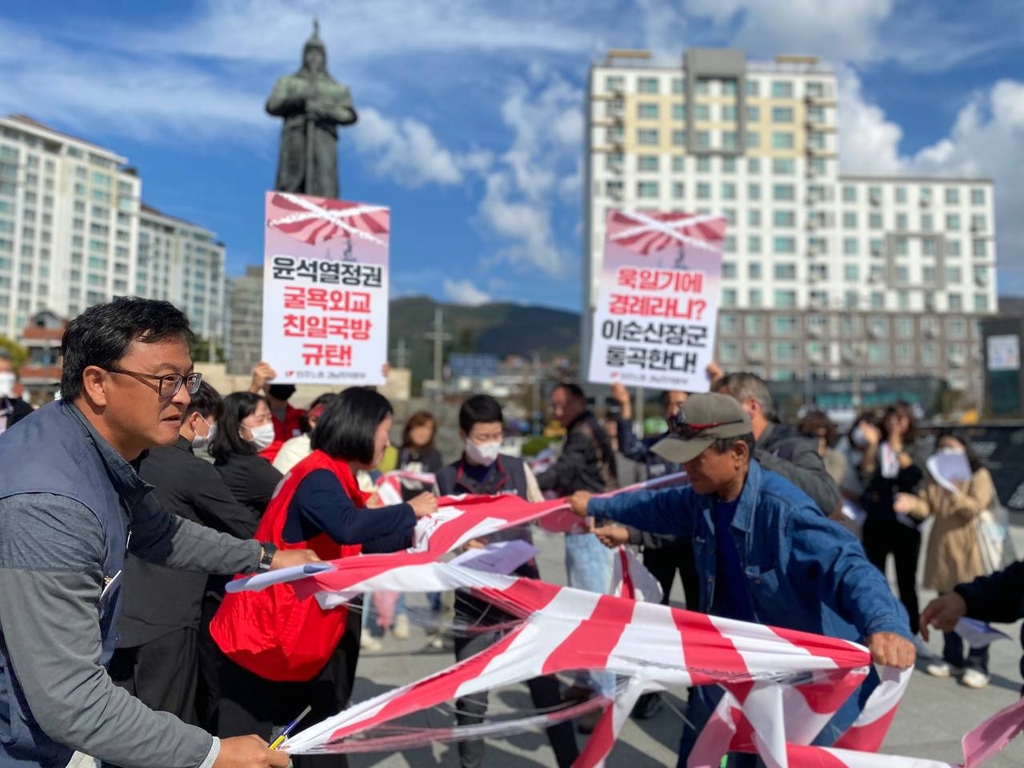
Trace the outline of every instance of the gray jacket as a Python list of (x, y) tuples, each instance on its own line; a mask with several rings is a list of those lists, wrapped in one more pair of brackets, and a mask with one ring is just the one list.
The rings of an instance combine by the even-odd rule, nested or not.
[[(8, 712), (19, 716), (0, 725), (0, 768), (34, 765), (57, 768), (67, 762), (68, 750), (77, 750), (119, 766), (157, 768), (208, 768), (219, 754), (219, 741), (200, 729), (183, 723), (170, 714), (155, 712), (113, 684), (101, 662), (116, 630), (116, 613), (104, 609), (117, 599), (103, 593), (111, 578), (103, 570), (110, 567), (111, 530), (124, 538), (120, 546), (143, 560), (181, 569), (226, 574), (257, 568), (259, 543), (237, 539), (169, 514), (157, 505), (151, 489), (71, 403), (58, 403), (43, 408), (0, 437), (0, 466), (11, 466), (12, 452), (18, 452), (19, 475), (0, 479), (0, 670)], [(67, 492), (68, 484), (46, 476), (75, 471), (75, 460), (89, 472), (84, 493)], [(98, 500), (116, 498), (120, 500), (119, 509), (96, 509)], [(35, 475), (26, 482), (23, 472)]]

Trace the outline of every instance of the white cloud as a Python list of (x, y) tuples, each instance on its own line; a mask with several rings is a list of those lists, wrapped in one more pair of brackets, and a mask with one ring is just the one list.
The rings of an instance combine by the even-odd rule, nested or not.
[(474, 286), (470, 280), (459, 280), (445, 279), (443, 285), (444, 294), (447, 299), (457, 304), (475, 306), (491, 302), (493, 296)]
[(394, 120), (385, 117), (376, 109), (368, 108), (360, 111), (357, 126), (351, 133), (357, 150), (369, 159), (368, 161), (379, 175), (390, 177), (400, 185), (413, 188), (432, 183), (447, 185), (462, 183), (466, 170), (481, 172), (490, 165), (491, 153), (479, 150), (460, 155), (442, 147), (430, 128), (422, 122), (409, 118)]
[(899, 146), (903, 133), (902, 129), (896, 124), (887, 120), (882, 109), (864, 100), (860, 79), (851, 69), (841, 69), (839, 75), (839, 156), (843, 169), (848, 172), (860, 173), (897, 174), (903, 169), (903, 162), (899, 156)]

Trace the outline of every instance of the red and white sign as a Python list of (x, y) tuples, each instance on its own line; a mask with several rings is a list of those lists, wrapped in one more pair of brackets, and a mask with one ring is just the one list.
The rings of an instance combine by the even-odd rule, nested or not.
[(704, 370), (713, 359), (725, 224), (723, 217), (699, 214), (612, 211), (608, 214), (605, 247), (597, 310), (594, 317), (590, 361), (589, 380), (600, 383), (620, 382), (663, 389), (707, 391), (710, 386)]
[(387, 360), (389, 208), (279, 192), (267, 192), (266, 211), (262, 355), (277, 371), (276, 383), (322, 383), (326, 385), (384, 384), (383, 368)]

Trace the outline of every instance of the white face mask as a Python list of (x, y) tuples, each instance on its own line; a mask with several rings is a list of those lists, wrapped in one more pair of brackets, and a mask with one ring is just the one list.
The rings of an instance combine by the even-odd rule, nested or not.
[(858, 426), (853, 431), (850, 437), (850, 441), (855, 448), (862, 449), (866, 444), (866, 439), (862, 428)]
[(465, 445), (465, 451), (467, 459), (472, 463), (478, 465), (489, 466), (495, 462), (499, 456), (501, 444), (496, 443), (477, 444), (466, 438)]
[(248, 428), (252, 436), (250, 442), (254, 444), (257, 450), (261, 452), (273, 443), (275, 436), (274, 425), (272, 423), (250, 428)]
[(208, 432), (206, 436), (201, 436), (197, 433), (193, 436), (192, 445), (193, 449), (200, 449), (206, 447), (213, 439), (216, 433), (216, 424), (211, 424), (204, 418), (200, 417), (202, 421), (208, 426)]
[(12, 397), (14, 386), (16, 382), (16, 375), (12, 372), (0, 373), (0, 397)]

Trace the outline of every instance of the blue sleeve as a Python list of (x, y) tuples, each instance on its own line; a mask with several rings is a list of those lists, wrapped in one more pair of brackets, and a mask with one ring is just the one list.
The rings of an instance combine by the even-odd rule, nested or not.
[(607, 518), (655, 534), (692, 538), (699, 508), (693, 502), (695, 495), (690, 487), (673, 487), (654, 491), (644, 490), (616, 494), (609, 497), (592, 497), (588, 503), (587, 513), (597, 518)]
[(400, 532), (410, 533), (416, 523), (415, 515), (408, 503), (373, 509), (359, 509), (344, 491), (338, 478), (329, 470), (314, 470), (301, 482), (290, 504), (283, 532), (284, 540), (291, 543), (306, 541), (321, 533), (325, 533), (338, 543), (348, 545), (359, 544)]
[(620, 454), (631, 460), (643, 463), (648, 459), (649, 449), (645, 442), (638, 439), (634, 433), (632, 419), (619, 418), (617, 422), (618, 445)]
[(362, 553), (366, 554), (389, 553), (397, 552), (407, 549), (412, 546), (412, 530), (393, 533), (373, 539), (362, 544)]
[(878, 632), (891, 632), (910, 639), (910, 626), (906, 611), (893, 594), (884, 575), (868, 561), (861, 545), (854, 536), (840, 525), (822, 516), (817, 509), (809, 506), (796, 509), (788, 517), (783, 535), (789, 543), (789, 558), (781, 565), (791, 583), (816, 589), (816, 599), (829, 606), (841, 617), (855, 626), (864, 638)]

